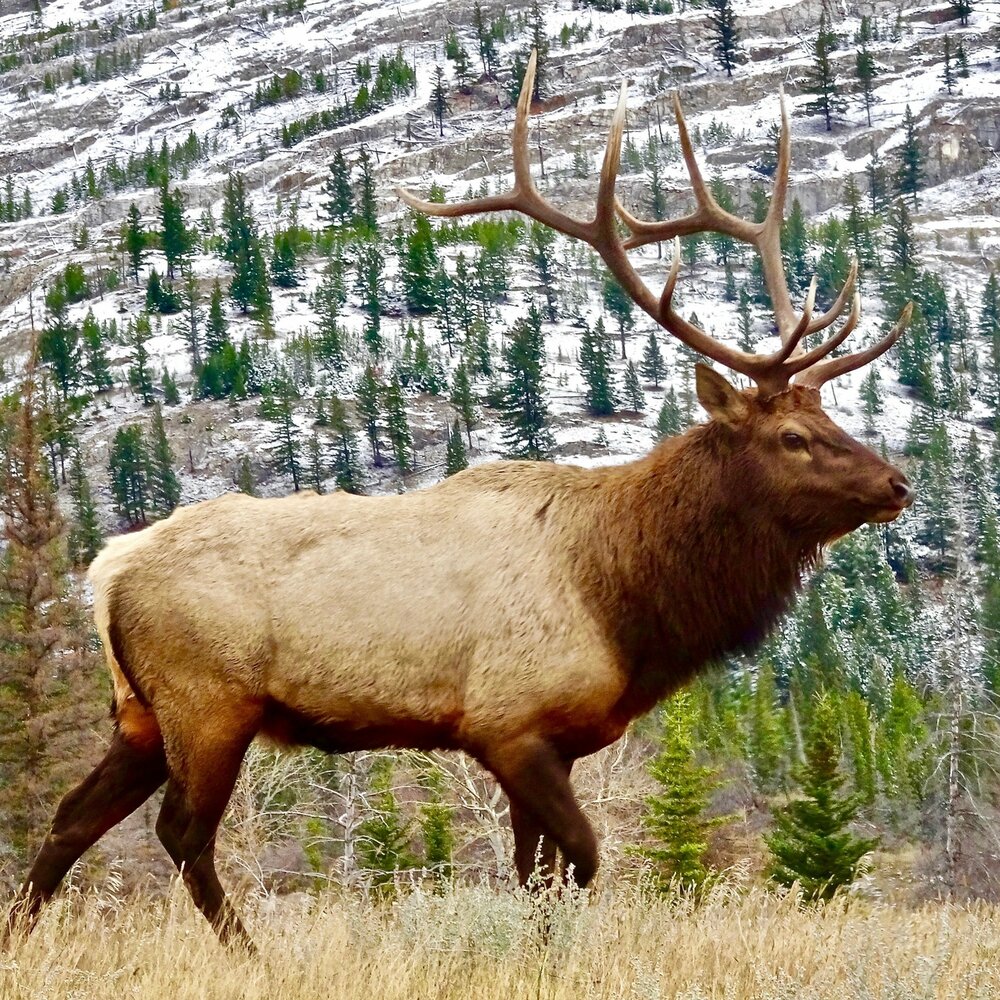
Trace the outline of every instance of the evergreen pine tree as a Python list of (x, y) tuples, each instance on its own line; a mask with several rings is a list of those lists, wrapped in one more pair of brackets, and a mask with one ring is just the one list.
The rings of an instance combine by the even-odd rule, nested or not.
[(545, 297), (548, 322), (555, 322), (557, 317), (556, 300), (556, 264), (554, 252), (555, 238), (555, 230), (533, 220), (528, 227), (528, 257), (535, 268)]
[(176, 508), (180, 500), (180, 485), (174, 467), (174, 456), (167, 437), (161, 407), (158, 405), (154, 407), (150, 439), (147, 447), (149, 458), (147, 481), (147, 493), (150, 510), (162, 516), (167, 516)]
[(614, 317), (618, 325), (621, 347), (621, 358), (626, 359), (625, 330), (634, 327), (633, 306), (633, 301), (614, 276), (609, 272), (605, 272), (602, 285), (602, 295), (604, 306)]
[(275, 232), (271, 265), (271, 274), (273, 283), (278, 287), (287, 288), (297, 287), (299, 283), (298, 263), (296, 247), (292, 234), (287, 231)]
[(361, 302), (361, 308), (367, 317), (363, 335), (364, 340), (373, 357), (377, 359), (381, 356), (383, 348), (381, 333), (382, 287), (382, 278), (384, 259), (376, 240), (364, 241), (358, 250), (356, 261), (358, 270), (356, 286)]
[(815, 95), (815, 99), (806, 104), (806, 110), (823, 115), (827, 131), (832, 131), (833, 116), (845, 109), (846, 101), (842, 95), (830, 56), (837, 46), (837, 35), (831, 30), (826, 12), (821, 13), (819, 29), (814, 46), (814, 62), (809, 74), (809, 80), (805, 89)]
[(913, 116), (909, 105), (907, 104), (904, 115), (904, 126), (905, 134), (904, 141), (900, 148), (900, 164), (897, 174), (897, 189), (900, 195), (910, 195), (915, 206), (917, 201), (917, 193), (922, 184), (924, 154), (920, 146), (916, 131), (916, 121)]
[(344, 330), (339, 321), (340, 312), (346, 299), (343, 271), (339, 262), (331, 257), (312, 296), (312, 306), (317, 315), (315, 336), (317, 356), (328, 371), (339, 374), (347, 367), (344, 339)]
[(460, 424), (457, 418), (447, 433), (446, 462), (446, 476), (450, 476), (468, 467), (468, 461), (462, 437)]
[(862, 206), (862, 195), (855, 179), (852, 175), (845, 184), (844, 200), (848, 208), (848, 213), (844, 224), (853, 255), (858, 262), (859, 268), (862, 272), (874, 266), (876, 261), (871, 235), (870, 221)]
[(455, 321), (452, 297), (453, 292), (451, 279), (442, 262), (435, 276), (435, 298), (438, 306), (441, 341), (447, 346), (449, 358), (453, 357), (458, 333), (457, 326)]
[(924, 720), (924, 709), (918, 694), (902, 674), (896, 674), (892, 682), (889, 707), (879, 725), (875, 740), (875, 762), (882, 789), (887, 798), (896, 802), (919, 801), (925, 796), (924, 786), (929, 768), (928, 732)]
[(917, 512), (919, 516), (917, 538), (934, 552), (934, 566), (939, 570), (950, 568), (952, 557), (951, 553), (958, 524), (956, 513), (958, 507), (953, 480), (954, 455), (947, 427), (944, 423), (938, 423), (931, 428), (927, 444), (918, 470), (917, 483), (919, 502)]
[(230, 284), (230, 296), (244, 314), (248, 313), (251, 309), (260, 316), (266, 316), (270, 311), (271, 297), (267, 279), (267, 267), (259, 239), (254, 233), (245, 246), (238, 250), (234, 264), (234, 275)]
[(646, 799), (646, 810), (641, 822), (652, 842), (639, 847), (639, 852), (653, 863), (658, 884), (662, 891), (697, 889), (709, 879), (711, 873), (705, 862), (709, 831), (723, 820), (704, 818), (711, 792), (718, 786), (713, 769), (697, 763), (695, 740), (696, 715), (692, 694), (684, 690), (670, 698), (662, 708), (660, 750), (647, 767), (660, 788)]
[(791, 210), (782, 230), (781, 240), (786, 272), (789, 286), (792, 291), (802, 293), (808, 288), (811, 280), (812, 267), (810, 262), (811, 242), (800, 202), (796, 197), (793, 201)]
[(116, 511), (133, 526), (147, 523), (149, 459), (148, 451), (139, 424), (121, 426), (115, 433), (109, 456), (109, 478)]
[(152, 334), (148, 314), (142, 313), (130, 322), (128, 328), (128, 342), (133, 351), (133, 365), (128, 374), (129, 381), (133, 389), (141, 398), (144, 406), (150, 406), (154, 403), (153, 388), (153, 377), (146, 345)]
[(228, 322), (226, 318), (221, 287), (217, 278), (213, 284), (209, 305), (209, 311), (204, 336), (204, 343), (205, 351), (209, 356), (219, 354), (230, 342), (228, 332)]
[(301, 454), (301, 432), (294, 418), (294, 404), (299, 394), (288, 372), (282, 370), (261, 402), (261, 416), (275, 424), (272, 442), (275, 454), (277, 471), (291, 475), (294, 491), (299, 492), (304, 477)]
[(472, 13), (473, 23), (477, 38), (479, 54), (482, 62), (484, 76), (494, 80), (498, 61), (498, 55), (495, 38), (489, 21), (483, 10), (481, 0), (474, 0)]
[(876, 146), (872, 143), (869, 161), (866, 170), (869, 186), (869, 194), (872, 214), (877, 215), (884, 211), (890, 201), (888, 186), (888, 176), (886, 168), (882, 163)]
[[(713, 232), (707, 236), (716, 258), (717, 263), (724, 268), (731, 265), (738, 260), (741, 251), (738, 241), (726, 234)], [(712, 177), (709, 185), (712, 196), (720, 208), (729, 213), (734, 213), (736, 208), (734, 195), (731, 189), (720, 176)]]
[(585, 324), (581, 340), (579, 358), (580, 368), (587, 386), (585, 402), (589, 412), (595, 416), (609, 415), (614, 412), (617, 402), (610, 360), (611, 349), (602, 318), (599, 318), (593, 329)]
[(161, 387), (163, 394), (163, 400), (165, 405), (177, 405), (181, 402), (179, 390), (176, 382), (169, 370), (164, 369), (161, 378)]
[[(959, 79), (968, 79), (970, 75), (967, 52), (966, 51), (963, 40), (959, 40), (956, 50), (956, 72)], [(27, 215), (31, 215), (28, 211)]]
[(67, 542), (69, 557), (74, 565), (82, 568), (88, 566), (103, 545), (103, 538), (98, 519), (97, 511), (92, 492), (83, 464), (82, 450), (78, 445), (74, 450), (70, 468), (70, 494), (72, 499), (74, 514), (74, 524), (69, 531)]
[(443, 138), (443, 119), (450, 106), (447, 88), (444, 81), (444, 72), (438, 64), (435, 68), (435, 80), (431, 95), (431, 101), (434, 117), (439, 127), (439, 133)]
[(658, 416), (656, 428), (658, 440), (677, 435), (682, 432), (684, 425), (682, 413), (673, 386), (666, 393)]
[(732, 77), (732, 71), (736, 64), (740, 41), (732, 0), (706, 0), (709, 11), (708, 16), (713, 43), (713, 48), (718, 66), (726, 71), (728, 77)]
[(890, 313), (897, 312), (909, 301), (917, 296), (920, 261), (912, 217), (906, 203), (901, 199), (897, 199), (890, 208), (886, 221), (887, 232), (882, 241), (884, 249), (884, 271), (887, 309)]
[(408, 307), (413, 312), (421, 313), (433, 311), (437, 304), (435, 277), (440, 265), (434, 241), (433, 231), (427, 218), (422, 215), (416, 215), (405, 239), (405, 248), (401, 262), (402, 279)]
[(416, 867), (417, 861), (410, 849), (409, 825), (405, 819), (393, 787), (393, 765), (391, 756), (383, 755), (378, 757), (370, 773), (371, 795), (369, 802), (370, 815), (358, 826), (357, 850), (359, 861), (368, 874), (373, 890), (383, 899), (391, 898), (394, 893), (395, 875), (400, 871)]
[[(648, 204), (652, 218), (657, 221), (661, 221), (667, 219), (667, 200), (663, 185), (661, 169), (658, 153), (655, 149), (649, 160), (650, 182), (650, 188)], [(658, 241), (657, 246), (658, 258), (662, 258), (662, 242)]]
[(476, 422), (477, 416), (474, 396), (473, 396), (466, 363), (462, 360), (455, 370), (450, 401), (457, 411), (465, 427), (469, 447), (472, 448), (471, 431), (472, 425)]
[(372, 451), (374, 465), (379, 468), (382, 464), (379, 440), (379, 424), (382, 413), (381, 403), (383, 388), (378, 379), (372, 366), (368, 365), (360, 377), (356, 390), (356, 405), (363, 422), (364, 429)]
[(643, 358), (639, 369), (645, 381), (659, 389), (660, 381), (666, 374), (666, 368), (660, 347), (654, 332), (650, 331), (649, 337), (643, 353)]
[(544, 377), (544, 345), (540, 326), (527, 319), (517, 320), (510, 332), (504, 352), (504, 372), (506, 379), (503, 389), (503, 405), (502, 418), (505, 425), (504, 441), (512, 457), (539, 460), (546, 459), (554, 442), (547, 428), (548, 412), (545, 400)]
[(868, 372), (861, 384), (859, 394), (862, 404), (864, 419), (864, 429), (866, 434), (871, 435), (876, 434), (875, 416), (881, 413), (883, 408), (880, 387), (881, 379), (875, 366), (869, 366)]
[(37, 350), (39, 360), (49, 366), (63, 401), (67, 401), (71, 394), (82, 384), (82, 366), (83, 352), (80, 340), (80, 328), (69, 320), (69, 298), (64, 280), (59, 275), (45, 295), (46, 315), (45, 325), (38, 339)]
[(252, 239), (256, 237), (256, 226), (247, 198), (245, 180), (241, 173), (228, 175), (223, 192), (222, 226), (223, 234), (220, 247), (222, 257), (235, 266), (240, 253), (246, 254)]
[(94, 392), (100, 392), (112, 388), (113, 382), (102, 330), (94, 315), (89, 309), (80, 330), (85, 359), (84, 368), (87, 383)]
[(147, 282), (144, 304), (147, 312), (162, 312), (163, 294), (163, 289), (160, 277), (157, 269), (153, 266), (148, 277)]
[(444, 47), (445, 56), (454, 63), (456, 81), (461, 92), (466, 94), (471, 92), (469, 85), (471, 70), (469, 53), (461, 43), (455, 31), (451, 28), (446, 35)]
[(873, 55), (868, 49), (866, 44), (862, 43), (856, 54), (855, 71), (859, 83), (866, 114), (868, 127), (872, 126), (871, 109), (874, 100), (874, 81), (878, 74), (878, 69)]
[(755, 352), (755, 341), (751, 308), (751, 297), (745, 286), (741, 286), (739, 290), (737, 311), (739, 327), (738, 347), (749, 353)]
[(322, 495), (324, 492), (323, 485), (327, 472), (324, 461), (322, 445), (318, 433), (313, 430), (306, 444), (306, 460), (305, 477), (308, 484), (316, 493)]
[(362, 146), (359, 154), (358, 165), (360, 169), (359, 185), (356, 197), (358, 221), (371, 233), (377, 232), (378, 228), (377, 201), (374, 174), (370, 155), (366, 146)]
[(944, 38), (943, 61), (941, 79), (949, 95), (952, 94), (955, 83), (956, 76), (955, 67), (952, 54), (950, 35), (946, 34)]
[(407, 417), (402, 389), (397, 377), (394, 374), (385, 392), (385, 405), (386, 429), (397, 465), (401, 472), (406, 473), (413, 468), (412, 438)]
[(830, 307), (836, 299), (848, 276), (851, 266), (851, 258), (848, 233), (839, 219), (832, 217), (821, 225), (819, 230), (820, 252), (816, 265), (817, 289), (817, 302), (824, 307)]
[(766, 793), (775, 793), (782, 786), (786, 741), (779, 713), (775, 703), (777, 693), (773, 663), (768, 658), (764, 658), (757, 669), (755, 682), (748, 709), (747, 753), (756, 787)]
[(333, 471), (338, 488), (348, 493), (357, 494), (361, 493), (361, 480), (362, 476), (358, 446), (355, 433), (348, 420), (345, 404), (336, 396), (332, 396), (329, 403), (329, 425), (333, 436), (334, 452)]
[(638, 375), (634, 364), (629, 360), (626, 369), (623, 392), (626, 408), (633, 412), (640, 413), (645, 410), (645, 398), (640, 385)]
[[(424, 850), (424, 863), (440, 891), (449, 885), (453, 876), (454, 835), (452, 829), (454, 809), (444, 801), (444, 776), (439, 768), (433, 767), (423, 782), (428, 790), (428, 801), (420, 807), (420, 827)], [(462, 437), (458, 434), (459, 443)]]
[(235, 478), (235, 483), (239, 491), (249, 496), (257, 496), (255, 480), (248, 456), (244, 455), (240, 461)]
[(343, 228), (351, 225), (355, 219), (354, 199), (349, 169), (342, 151), (338, 149), (329, 167), (330, 172), (320, 192), (327, 199), (321, 203), (321, 213), (328, 221), (329, 226)]
[(136, 204), (132, 202), (127, 213), (124, 232), (124, 247), (128, 258), (130, 269), (136, 285), (139, 281), (139, 270), (145, 261), (148, 236), (142, 227), (140, 213)]
[(797, 777), (805, 797), (774, 810), (775, 830), (764, 838), (773, 858), (768, 874), (777, 883), (789, 887), (798, 883), (806, 900), (830, 899), (839, 888), (851, 885), (858, 878), (864, 857), (876, 846), (876, 840), (857, 837), (846, 829), (859, 811), (859, 796), (839, 794), (845, 780), (840, 771), (840, 723), (832, 696), (824, 692), (815, 701), (805, 744), (805, 761), (798, 771)]
[(167, 278), (172, 280), (181, 261), (190, 253), (193, 241), (185, 223), (183, 195), (177, 189), (170, 193), (166, 179), (160, 189), (161, 244), (167, 263)]

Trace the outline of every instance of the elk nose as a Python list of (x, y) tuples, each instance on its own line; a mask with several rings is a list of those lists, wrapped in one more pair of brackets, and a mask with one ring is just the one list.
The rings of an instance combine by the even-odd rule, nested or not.
[(902, 473), (894, 473), (890, 478), (890, 483), (895, 497), (902, 507), (909, 507), (914, 500), (915, 492), (908, 480)]

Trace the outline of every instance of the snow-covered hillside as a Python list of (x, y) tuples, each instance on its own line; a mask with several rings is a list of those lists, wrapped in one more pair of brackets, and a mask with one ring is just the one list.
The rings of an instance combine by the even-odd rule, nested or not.
[[(33, 215), (0, 225), (0, 354), (7, 388), (15, 388), (33, 333), (44, 325), (43, 291), (71, 261), (95, 275), (121, 268), (120, 228), (132, 201), (149, 229), (158, 228), (158, 190), (131, 184), (76, 201), (71, 190), (115, 164), (197, 137), (199, 154), (172, 175), (185, 197), (188, 223), (220, 218), (224, 181), (230, 170), (244, 173), (263, 234), (293, 225), (322, 229), (320, 188), (335, 150), (343, 150), (351, 163), (363, 145), (375, 159), (380, 220), (387, 240), (404, 211), (393, 189), (399, 183), (424, 194), (434, 182), (452, 199), (474, 189), (502, 190), (511, 183), (509, 65), (530, 44), (529, 2), (485, 3), (487, 15), (508, 17), (497, 82), (480, 77), (471, 7), (448, 0), (166, 3), (156, 9), (124, 0), (86, 3), (60, 1), (1, 7), (0, 178), (10, 176), (16, 203), (29, 191)], [(735, 190), (741, 213), (750, 214), (750, 186), (760, 181), (783, 86), (793, 113), (792, 191), (813, 223), (843, 212), (843, 190), (851, 176), (864, 191), (872, 151), (891, 166), (909, 106), (925, 153), (925, 178), (914, 215), (924, 265), (939, 273), (951, 295), (960, 291), (975, 321), (982, 289), (1000, 247), (1000, 67), (995, 30), (1000, 3), (976, 3), (966, 28), (953, 19), (949, 5), (823, 4), (815, 0), (735, 3), (745, 58), (730, 81), (714, 64), (706, 12), (695, 8), (664, 15), (606, 13), (560, 0), (545, 0), (543, 8), (549, 47), (543, 98), (531, 127), (539, 186), (546, 196), (582, 216), (592, 212), (598, 162), (620, 79), (630, 80), (628, 139), (637, 147), (674, 134), (668, 94), (679, 87), (703, 164)], [(149, 348), (156, 371), (169, 370), (181, 386), (182, 403), (165, 411), (186, 502), (232, 489), (236, 466), (247, 455), (265, 495), (288, 492), (291, 482), (272, 468), (270, 432), (254, 398), (227, 403), (195, 399), (183, 315), (155, 316)], [(581, 318), (593, 322), (602, 312), (601, 289), (587, 255), (558, 238), (560, 318), (545, 327), (548, 382), (557, 460), (584, 463), (620, 461), (650, 448), (664, 390), (646, 389), (646, 411), (592, 419), (584, 409), (578, 360)], [(115, 428), (148, 412), (127, 385), (130, 348), (110, 346), (116, 387), (87, 403), (77, 425), (108, 529), (116, 525), (107, 488), (107, 449)], [(399, 53), (416, 69), (416, 88), (357, 120), (282, 144), (282, 126), (355, 100), (359, 63)], [(404, 478), (366, 462), (366, 489), (372, 492), (425, 485), (443, 475), (445, 429), (454, 417), (445, 397), (410, 394), (407, 404), (416, 446), (416, 470)], [(842, 41), (833, 58), (848, 104), (828, 133), (803, 89), (821, 11), (827, 10)], [(723, 301), (724, 273), (709, 258), (682, 273), (678, 299), (715, 335), (736, 340), (737, 308)], [(327, 261), (317, 252), (302, 259), (302, 284), (275, 292), (269, 345), (275, 352), (316, 323), (311, 299)], [(128, 281), (71, 307), (71, 318), (125, 321), (143, 311), (145, 287)], [(491, 315), (490, 338), (497, 343), (538, 292), (537, 279), (519, 254), (508, 294)], [(912, 407), (888, 360), (878, 363), (888, 390), (878, 429), (893, 452), (901, 449)], [(869, 128), (853, 72), (860, 16), (870, 15), (880, 34), (870, 46), (879, 67)], [(386, 252), (387, 313), (381, 321), (390, 366), (411, 319), (402, 308), (396, 257)], [(828, 390), (831, 413), (852, 433), (862, 431), (858, 372)], [(204, 312), (213, 279), (227, 286), (232, 268), (215, 254), (195, 252), (191, 263)], [(946, 35), (966, 53), (970, 73), (947, 95), (941, 80), (941, 46)], [(472, 55), (475, 82), (462, 94), (443, 50), (450, 29)], [(676, 155), (664, 166), (663, 181), (671, 214), (690, 204), (686, 171)], [(488, 408), (473, 435), (475, 462), (502, 454), (496, 414)], [(621, 173), (620, 196), (638, 214), (648, 214), (649, 176), (645, 170)], [(855, 340), (863, 344), (886, 320), (874, 280), (864, 286), (864, 317)], [(292, 71), (302, 73), (303, 88), (287, 100), (256, 102), (257, 89)], [(444, 69), (450, 106), (440, 135), (430, 101), (438, 64)], [(668, 263), (651, 246), (636, 254), (642, 273), (658, 288)], [(984, 403), (975, 400), (966, 420), (951, 421), (957, 443), (988, 416)], [(625, 346), (638, 362), (653, 322), (639, 315)], [(230, 307), (231, 337), (259, 337), (261, 325)], [(357, 358), (349, 373), (327, 379), (327, 388), (350, 400), (361, 362)], [(359, 333), (365, 319), (349, 279), (344, 325)], [(303, 430), (313, 421), (315, 387), (304, 387), (296, 418)], [(769, 349), (767, 316), (754, 313), (759, 350)], [(437, 344), (440, 322), (433, 314), (421, 318), (429, 342)], [(54, 215), (51, 205), (62, 188), (70, 192), (67, 211)], [(669, 368), (679, 370), (678, 352), (663, 334)], [(142, 270), (164, 270), (163, 254), (154, 252)], [(449, 270), (460, 247), (441, 251)], [(451, 369), (455, 360), (437, 346), (440, 363)]]

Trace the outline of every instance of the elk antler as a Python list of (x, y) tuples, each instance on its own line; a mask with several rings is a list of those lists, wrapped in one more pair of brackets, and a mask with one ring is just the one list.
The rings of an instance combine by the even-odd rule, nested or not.
[[(528, 116), (538, 54), (531, 52), (518, 102), (512, 139), (514, 186), (510, 193), (450, 204), (427, 202), (399, 188), (397, 194), (412, 208), (429, 215), (451, 217), (503, 210), (519, 212), (594, 247), (628, 295), (661, 326), (693, 349), (754, 380), (762, 393), (769, 395), (785, 390), (793, 376), (800, 375), (799, 383), (817, 387), (835, 376), (861, 367), (888, 350), (904, 330), (911, 312), (908, 305), (893, 330), (874, 346), (854, 354), (818, 363), (848, 337), (860, 315), (860, 298), (854, 290), (858, 266), (854, 261), (842, 290), (831, 308), (818, 317), (813, 316), (816, 283), (814, 278), (800, 315), (793, 306), (783, 268), (780, 235), (790, 162), (790, 130), (783, 92), (781, 98), (782, 127), (776, 176), (770, 206), (762, 224), (738, 218), (720, 207), (711, 194), (698, 167), (678, 97), (673, 100), (683, 153), (696, 201), (696, 209), (688, 215), (668, 221), (648, 222), (633, 217), (616, 199), (615, 190), (626, 111), (627, 84), (623, 81), (608, 138), (597, 193), (595, 218), (584, 222), (554, 207), (539, 194), (531, 178), (528, 151)], [(782, 346), (771, 355), (752, 354), (722, 343), (676, 314), (671, 303), (680, 265), (679, 237), (705, 231), (719, 232), (755, 246), (761, 258), (765, 283), (773, 305)], [(646, 244), (674, 238), (673, 262), (661, 296), (655, 296), (634, 268), (626, 251)], [(819, 346), (805, 352), (800, 343), (805, 336), (831, 326), (852, 298), (849, 318), (840, 329)], [(616, 225), (619, 216), (632, 234), (623, 244)]]

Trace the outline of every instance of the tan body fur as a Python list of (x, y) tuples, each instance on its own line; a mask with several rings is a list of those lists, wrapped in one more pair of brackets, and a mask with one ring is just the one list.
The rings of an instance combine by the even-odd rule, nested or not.
[(96, 621), (109, 651), (108, 624), (112, 613), (131, 640), (128, 682), (111, 656), (117, 704), (124, 704), (134, 683), (141, 700), (155, 707), (177, 701), (210, 709), (210, 696), (267, 705), (271, 734), (293, 740), (294, 723), (283, 724), (282, 707), (326, 730), (333, 750), (389, 743), (477, 748), (551, 720), (553, 729), (591, 730), (603, 724), (627, 682), (573, 580), (572, 542), (586, 526), (567, 514), (581, 507), (589, 483), (603, 475), (552, 466), (496, 465), (466, 473), (426, 491), (380, 498), (305, 495), (264, 501), (234, 494), (186, 508), (144, 532), (112, 540), (92, 566)]

